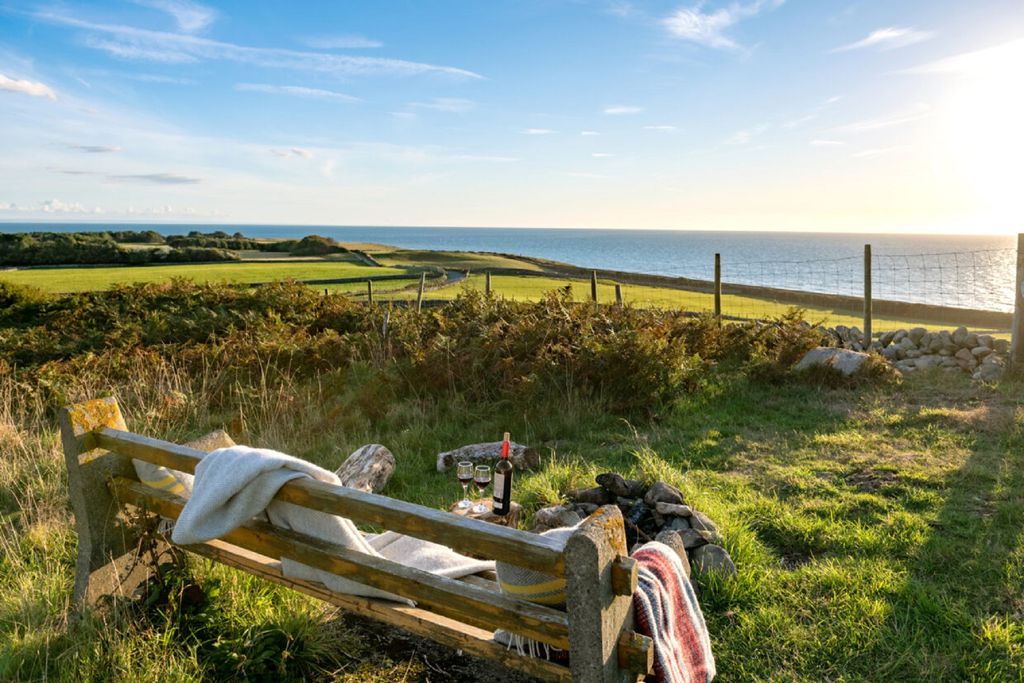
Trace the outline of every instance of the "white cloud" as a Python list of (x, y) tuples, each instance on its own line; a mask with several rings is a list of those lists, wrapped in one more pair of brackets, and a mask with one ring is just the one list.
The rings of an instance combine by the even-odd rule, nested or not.
[(842, 126), (836, 129), (843, 132), (852, 132), (856, 133), (872, 131), (902, 125), (926, 118), (932, 115), (931, 108), (927, 104), (919, 103), (912, 108), (889, 116), (863, 120)]
[(520, 158), (508, 156), (490, 155), (462, 154), (450, 156), (450, 160), (459, 161), (479, 162), (500, 163), (510, 163), (520, 161)]
[(415, 112), (390, 112), (389, 114), (397, 120), (410, 121), (416, 120), (418, 116)]
[(740, 130), (736, 132), (726, 140), (726, 144), (735, 145), (743, 145), (747, 144), (755, 137), (768, 129), (768, 124), (760, 124), (747, 129)]
[(360, 99), (340, 92), (300, 86), (281, 86), (266, 84), (256, 84), (240, 83), (235, 85), (235, 90), (275, 94), (289, 95), (307, 98), (344, 102), (348, 103), (361, 101)]
[(214, 9), (190, 0), (131, 0), (136, 4), (152, 8), (169, 14), (174, 20), (180, 30), (189, 33), (201, 31), (209, 26), (216, 19), (217, 13)]
[(901, 72), (907, 74), (947, 74), (967, 76), (986, 75), (996, 72), (1001, 72), (1008, 67), (1019, 66), (1024, 58), (1024, 39), (1019, 39), (991, 47), (956, 55), (911, 68)]
[(111, 37), (111, 40), (99, 40), (95, 34), (87, 38), (86, 45), (126, 58), (176, 62), (206, 60), (221, 60), (265, 67), (317, 72), (339, 75), (413, 75), (436, 74), (468, 79), (483, 79), (481, 75), (465, 69), (396, 59), (332, 54), (277, 48), (251, 47), (194, 36), (142, 29), (123, 25), (100, 24), (53, 12), (40, 12), (33, 15), (39, 20)]
[(570, 177), (578, 178), (591, 179), (606, 179), (610, 177), (608, 175), (589, 172), (567, 172), (566, 175)]
[(831, 105), (841, 100), (843, 96), (831, 96), (822, 103), (814, 107), (801, 116), (782, 124), (783, 128), (792, 130), (798, 128), (815, 119), (827, 108)]
[(627, 115), (639, 113), (643, 111), (643, 108), (631, 105), (607, 105), (603, 111), (605, 115)]
[(67, 147), (73, 149), (83, 152), (90, 153), (114, 153), (122, 151), (122, 148), (117, 146), (95, 145), (71, 144), (67, 144)]
[(53, 89), (43, 83), (34, 81), (13, 79), (1, 73), (0, 74), (0, 90), (20, 93), (36, 97), (44, 97), (52, 100), (56, 100), (57, 96)]
[(556, 131), (550, 129), (542, 128), (528, 128), (521, 131), (526, 135), (545, 135), (554, 134)]
[(613, 154), (609, 153), (595, 152), (590, 155), (594, 158), (610, 158), (614, 156)]
[(476, 103), (470, 100), (458, 98), (438, 97), (440, 98), (433, 98), (428, 102), (415, 102), (409, 103), (410, 107), (429, 109), (443, 112), (460, 113), (468, 111), (476, 107)]
[(644, 130), (659, 132), (674, 132), (678, 130), (676, 126), (672, 125), (648, 125), (644, 126)]
[(596, 136), (600, 135), (600, 133), (596, 131), (590, 130), (584, 130), (580, 132), (581, 137), (582, 136)]
[(310, 159), (314, 156), (312, 151), (303, 148), (293, 147), (288, 149), (271, 149), (270, 152), (276, 156), (281, 157), (300, 157), (306, 159)]
[(846, 143), (842, 141), (826, 139), (815, 139), (810, 142), (810, 146), (821, 147), (831, 147), (844, 146)]
[(383, 47), (383, 43), (379, 41), (366, 38), (362, 36), (354, 35), (337, 35), (333, 36), (316, 36), (306, 38), (303, 42), (311, 48), (327, 50), (334, 49), (371, 49)]
[(931, 39), (935, 33), (928, 31), (920, 31), (912, 27), (886, 27), (874, 31), (865, 38), (855, 42), (835, 48), (831, 52), (835, 53), (839, 52), (871, 48), (875, 48), (879, 50), (889, 50), (904, 47)]
[(782, 5), (785, 0), (755, 0), (746, 4), (735, 2), (727, 6), (709, 13), (702, 12), (703, 2), (689, 8), (681, 8), (661, 22), (672, 36), (709, 47), (721, 49), (736, 49), (740, 47), (734, 40), (725, 34), (725, 30), (743, 20), (758, 15), (766, 6), (771, 10)]

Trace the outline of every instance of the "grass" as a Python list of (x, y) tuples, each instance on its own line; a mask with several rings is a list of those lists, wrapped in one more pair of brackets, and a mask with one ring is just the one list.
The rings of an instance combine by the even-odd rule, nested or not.
[(407, 250), (398, 249), (390, 251), (371, 253), (383, 265), (420, 267), (429, 266), (439, 266), (446, 268), (479, 270), (494, 269), (514, 269), (543, 272), (541, 267), (531, 262), (497, 254), (474, 252), (455, 252), (420, 250)]
[(138, 282), (165, 282), (177, 277), (202, 282), (257, 283), (292, 278), (302, 280), (365, 277), (404, 274), (406, 270), (399, 268), (384, 268), (368, 266), (350, 257), (344, 261), (236, 263), (220, 263), (84, 268), (42, 268), (0, 272), (0, 279), (14, 284), (34, 286), (47, 292), (76, 292), (108, 289), (111, 285)]
[[(881, 389), (824, 389), (798, 383), (779, 388), (724, 374), (653, 423), (627, 423), (572, 397), (526, 412), (411, 396), (386, 401), (358, 368), (319, 376), (313, 383), (266, 378), (260, 391), (239, 385), (233, 405), (214, 410), (194, 388), (217, 383), (219, 370), (211, 366), (203, 377), (188, 377), (172, 365), (117, 389), (132, 430), (180, 441), (223, 425), (242, 442), (284, 450), (331, 468), (364, 442), (383, 442), (397, 455), (398, 467), (386, 495), (444, 508), (459, 495), (454, 477), (433, 471), (436, 452), (464, 443), (491, 439), (505, 430), (547, 454), (542, 470), (519, 477), (516, 496), (531, 508), (558, 501), (558, 493), (607, 469), (678, 484), (692, 503), (718, 521), (740, 573), (733, 582), (698, 580), (722, 681), (836, 680), (1019, 681), (1024, 675), (1024, 418), (1018, 385), (999, 390), (934, 373)], [(7, 380), (0, 387), (0, 586), (0, 678), (7, 680), (216, 680), (238, 676), (241, 663), (198, 648), (173, 621), (116, 610), (77, 621), (66, 620), (75, 548), (61, 453), (51, 419), (41, 407), (17, 401), (17, 387)], [(251, 658), (259, 634), (283, 632), (292, 649), (291, 673), (341, 681), (480, 680), (494, 676), (441, 648), (364, 628), (360, 621), (335, 617), (323, 605), (203, 560), (191, 559), (191, 572), (211, 597), (201, 622), (228, 646)], [(99, 395), (104, 386), (83, 383), (69, 399)]]

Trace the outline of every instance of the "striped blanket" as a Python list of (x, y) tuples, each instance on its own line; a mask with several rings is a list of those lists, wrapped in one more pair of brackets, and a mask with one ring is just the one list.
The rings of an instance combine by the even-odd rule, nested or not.
[(712, 680), (716, 673), (715, 664), (705, 623), (696, 595), (676, 552), (662, 543), (650, 542), (632, 552), (639, 565), (639, 583), (633, 597), (636, 632), (653, 638), (655, 651), (653, 680), (666, 683), (704, 683)]

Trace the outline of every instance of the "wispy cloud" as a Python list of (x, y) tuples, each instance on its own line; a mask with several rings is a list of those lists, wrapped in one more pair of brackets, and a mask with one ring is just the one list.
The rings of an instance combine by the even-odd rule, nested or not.
[(176, 185), (197, 184), (203, 181), (199, 178), (191, 177), (170, 173), (148, 173), (144, 174), (128, 174), (110, 175), (106, 176), (109, 180), (116, 181), (141, 182), (165, 185)]
[(201, 31), (208, 27), (216, 19), (217, 13), (214, 9), (190, 0), (131, 0), (136, 4), (158, 10), (169, 14), (174, 20), (180, 30), (189, 33)]
[(747, 144), (755, 137), (765, 132), (768, 128), (768, 124), (760, 124), (750, 128), (740, 130), (736, 132), (725, 141), (728, 145), (743, 145)]
[(373, 49), (383, 47), (383, 43), (379, 41), (366, 38), (362, 36), (354, 35), (335, 35), (333, 36), (318, 36), (308, 37), (302, 41), (308, 46), (315, 49)]
[(799, 128), (819, 117), (822, 112), (831, 105), (841, 100), (843, 96), (831, 96), (822, 103), (814, 107), (800, 116), (781, 125), (786, 129), (794, 129)]
[(521, 161), (519, 157), (492, 155), (464, 154), (451, 155), (450, 159), (454, 161), (480, 162), (495, 163), (509, 163)]
[(310, 159), (314, 156), (312, 151), (303, 148), (294, 147), (287, 149), (271, 149), (270, 152), (276, 156), (285, 158), (290, 157), (299, 157), (305, 159)]
[(411, 107), (434, 110), (443, 112), (460, 113), (468, 111), (476, 107), (476, 103), (471, 100), (459, 98), (439, 97), (433, 98), (427, 102), (413, 102), (408, 104)]
[(845, 142), (837, 140), (825, 139), (815, 139), (810, 141), (810, 146), (821, 147), (832, 147), (845, 146)]
[(581, 137), (582, 136), (597, 136), (601, 134), (597, 131), (591, 130), (584, 130), (580, 132)]
[(756, 16), (765, 8), (774, 9), (782, 5), (785, 0), (756, 0), (745, 4), (737, 2), (709, 13), (703, 11), (703, 2), (688, 8), (681, 8), (661, 21), (670, 34), (675, 37), (709, 47), (719, 49), (739, 49), (740, 45), (726, 34), (726, 30), (743, 20)]
[(866, 132), (898, 126), (920, 120), (932, 115), (931, 107), (924, 103), (920, 103), (907, 110), (883, 117), (867, 119), (844, 125), (835, 130), (843, 132), (851, 132), (855, 133)]
[(57, 96), (54, 90), (43, 83), (34, 81), (13, 79), (1, 73), (0, 74), (0, 90), (4, 91), (20, 93), (35, 97), (41, 97), (56, 101)]
[(835, 53), (839, 52), (872, 48), (879, 50), (888, 50), (905, 47), (931, 39), (935, 34), (930, 31), (922, 31), (912, 27), (885, 27), (871, 32), (867, 37), (855, 42), (835, 48), (831, 52)]
[(591, 153), (591, 157), (596, 158), (610, 158), (614, 156), (613, 154), (609, 153), (597, 152)]
[(934, 61), (899, 72), (906, 74), (945, 74), (973, 76), (1000, 73), (1012, 65), (1020, 65), (1024, 59), (1024, 39), (1019, 39), (990, 47), (960, 54)]
[(235, 85), (235, 90), (294, 96), (312, 99), (326, 100), (349, 103), (362, 101), (360, 99), (343, 93), (329, 90), (300, 86), (261, 84), (240, 83)]
[(609, 115), (629, 115), (639, 113), (643, 111), (642, 107), (631, 105), (608, 105), (603, 110), (604, 114)]
[[(337, 75), (412, 75), (435, 74), (467, 79), (482, 79), (480, 74), (461, 68), (396, 59), (332, 54), (277, 48), (251, 47), (189, 35), (148, 30), (129, 26), (97, 23), (54, 12), (40, 12), (33, 15), (40, 20), (53, 24), (71, 27), (93, 33), (85, 40), (88, 46), (125, 58), (169, 62), (209, 60), (221, 60), (265, 67), (329, 73)], [(107, 40), (99, 39), (98, 35), (110, 36)]]
[(674, 132), (678, 130), (676, 126), (672, 125), (648, 125), (644, 126), (644, 130), (659, 132)]
[(114, 153), (122, 151), (122, 148), (117, 146), (95, 145), (73, 144), (70, 143), (66, 145), (68, 148), (87, 153)]
[(528, 128), (521, 131), (524, 135), (548, 135), (553, 134), (557, 131), (551, 129), (543, 128)]

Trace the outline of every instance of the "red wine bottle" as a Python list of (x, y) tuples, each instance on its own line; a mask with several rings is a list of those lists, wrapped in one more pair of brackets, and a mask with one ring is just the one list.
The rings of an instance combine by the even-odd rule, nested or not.
[(509, 433), (505, 432), (501, 448), (501, 457), (495, 467), (493, 487), (493, 513), (502, 516), (508, 515), (511, 510), (511, 497), (513, 473), (513, 467), (509, 459), (510, 451)]

